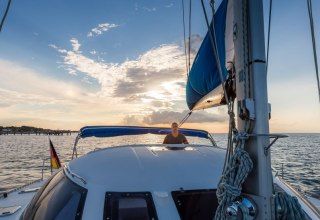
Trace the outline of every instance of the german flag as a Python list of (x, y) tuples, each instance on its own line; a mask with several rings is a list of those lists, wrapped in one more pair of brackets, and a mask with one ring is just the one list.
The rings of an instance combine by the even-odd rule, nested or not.
[(50, 138), (49, 139), (50, 149), (51, 163), (51, 167), (55, 169), (59, 169), (61, 166), (61, 164), (57, 154), (55, 150), (52, 142)]

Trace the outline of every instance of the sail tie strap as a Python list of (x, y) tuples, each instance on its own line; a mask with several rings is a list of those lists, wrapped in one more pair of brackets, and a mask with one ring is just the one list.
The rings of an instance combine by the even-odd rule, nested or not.
[(234, 153), (231, 157), (227, 166), (219, 182), (217, 192), (216, 192), (219, 204), (219, 205), (216, 211), (215, 218), (217, 220), (222, 220), (226, 219), (225, 212), (225, 208), (241, 194), (242, 185), (248, 174), (253, 168), (253, 163), (248, 153), (244, 149), (244, 145), (245, 139), (239, 139)]

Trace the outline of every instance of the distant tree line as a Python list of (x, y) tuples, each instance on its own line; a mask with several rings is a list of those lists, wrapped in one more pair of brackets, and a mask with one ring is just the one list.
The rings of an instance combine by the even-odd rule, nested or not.
[(55, 130), (49, 129), (39, 128), (28, 126), (23, 126), (19, 127), (11, 126), (3, 127), (5, 126), (0, 126), (0, 134), (27, 134), (42, 134), (59, 135), (64, 133), (69, 134), (70, 134), (75, 131), (67, 130)]

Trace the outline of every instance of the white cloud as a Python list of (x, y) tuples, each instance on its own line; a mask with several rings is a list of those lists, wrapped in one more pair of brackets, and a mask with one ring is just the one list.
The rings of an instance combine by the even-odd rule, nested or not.
[(55, 45), (53, 44), (49, 44), (48, 46), (52, 48), (57, 50), (58, 52), (62, 53), (66, 53), (67, 51), (67, 50), (59, 48)]
[(115, 28), (119, 26), (119, 25), (107, 23), (104, 23), (100, 24), (96, 27), (91, 30), (87, 35), (87, 37), (92, 37), (97, 36), (103, 34), (103, 32), (105, 32), (113, 28)]
[(89, 124), (103, 124), (107, 121), (113, 124), (121, 123), (124, 115), (127, 115), (136, 106), (133, 104), (119, 103), (117, 99), (102, 97), (97, 93), (91, 92), (85, 88), (77, 86), (69, 82), (52, 78), (36, 71), (13, 62), (4, 60), (0, 60), (0, 93), (0, 124), (5, 125), (22, 125), (21, 123), (26, 122), (28, 125), (41, 126), (52, 128), (58, 128), (53, 126), (67, 127), (71, 129), (79, 129), (79, 127)]
[[(92, 103), (103, 100), (99, 107), (109, 105), (115, 110), (112, 115), (116, 114), (119, 119), (119, 123), (142, 124), (147, 122), (153, 123), (152, 113), (159, 111), (172, 111), (173, 105), (176, 111), (182, 111), (187, 108), (184, 100), (185, 94), (186, 72), (184, 50), (179, 46), (175, 44), (168, 44), (153, 48), (135, 59), (128, 59), (121, 63), (112, 63), (97, 59), (90, 58), (81, 52), (75, 45), (81, 45), (76, 38), (70, 41), (73, 45), (71, 51), (53, 45), (49, 45), (60, 53), (63, 60), (59, 61), (62, 67), (72, 74), (78, 73), (79, 77), (81, 77), (81, 81), (89, 84), (95, 81), (100, 85), (100, 90), (91, 96)], [(97, 116), (101, 117), (97, 111), (98, 107), (93, 107), (90, 111)], [(143, 118), (148, 116), (149, 119)]]
[[(143, 122), (146, 124), (150, 125), (159, 124), (169, 124), (175, 121), (175, 122), (179, 123), (188, 113), (189, 111), (186, 110), (182, 112), (170, 111), (155, 111), (151, 114), (143, 118)], [(226, 114), (219, 114), (209, 113), (205, 111), (200, 111), (202, 112), (193, 112), (186, 122), (187, 123), (203, 123), (222, 122), (226, 122), (227, 118)]]
[(124, 125), (134, 126), (143, 125), (141, 118), (142, 117), (132, 115), (128, 115), (124, 117), (123, 122)]
[(53, 103), (62, 102), (67, 99), (70, 101), (76, 102), (80, 100), (82, 96), (87, 96), (86, 92), (82, 92), (80, 88), (70, 83), (48, 77), (34, 71), (35, 70), (30, 69), (9, 61), (4, 60), (0, 60), (0, 64), (2, 68), (0, 70), (0, 86), (1, 90), (0, 95), (3, 99), (8, 99), (12, 103), (22, 103), (30, 102), (39, 103), (46, 103), (50, 102)]
[[(88, 80), (91, 78), (95, 79), (101, 85), (100, 96), (113, 98), (117, 97), (126, 101), (139, 101), (152, 106), (154, 100), (169, 102), (175, 100), (182, 100), (184, 96), (184, 85), (186, 80), (185, 59), (182, 49), (177, 44), (167, 44), (151, 49), (134, 60), (127, 60), (122, 63), (110, 63), (94, 60), (86, 56), (79, 51), (68, 51), (53, 45), (52, 47), (62, 54), (64, 67), (70, 74), (74, 74), (80, 72), (86, 75)], [(79, 44), (77, 40), (73, 39), (72, 43)]]
[(83, 77), (81, 81), (88, 84), (92, 84), (92, 83), (87, 76), (85, 77)]
[(144, 7), (141, 9), (148, 11), (148, 12), (152, 12), (156, 11), (156, 8), (154, 7), (152, 8)]
[(73, 51), (79, 51), (81, 45), (76, 38), (72, 38), (70, 41), (72, 45), (73, 49)]
[(96, 50), (91, 50), (90, 53), (94, 55), (98, 53), (97, 52)]
[(164, 7), (169, 8), (173, 7), (173, 5), (175, 4), (171, 3), (169, 4)]
[[(110, 92), (110, 88), (114, 85), (117, 79), (122, 78), (121, 74), (113, 73), (112, 69), (113, 70), (117, 64), (98, 62), (82, 54), (81, 51), (73, 50), (67, 51), (69, 50), (62, 49), (54, 45), (49, 45), (55, 49), (62, 54), (63, 60), (61, 67), (65, 68), (69, 73), (73, 75), (77, 75), (76, 72), (81, 72), (93, 78), (97, 79), (99, 83), (106, 87), (106, 92)], [(74, 49), (77, 49), (77, 46), (73, 46)], [(76, 38), (73, 42), (77, 42)], [(79, 44), (74, 44), (77, 45)]]

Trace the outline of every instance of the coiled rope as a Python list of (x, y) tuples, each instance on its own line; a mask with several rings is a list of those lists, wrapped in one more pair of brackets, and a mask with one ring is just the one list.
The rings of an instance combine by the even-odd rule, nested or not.
[[(253, 168), (253, 163), (248, 153), (244, 149), (245, 138), (239, 138), (234, 153), (231, 157), (227, 166), (219, 182), (217, 192), (216, 192), (219, 204), (215, 214), (215, 220), (222, 220), (226, 219), (225, 213), (225, 209), (227, 205), (228, 205), (236, 199), (236, 197), (240, 196), (242, 188), (242, 185), (248, 174)], [(244, 214), (248, 212), (244, 212)]]
[(276, 218), (278, 220), (305, 220), (309, 219), (304, 212), (296, 197), (288, 195), (286, 192), (277, 192), (275, 196)]

